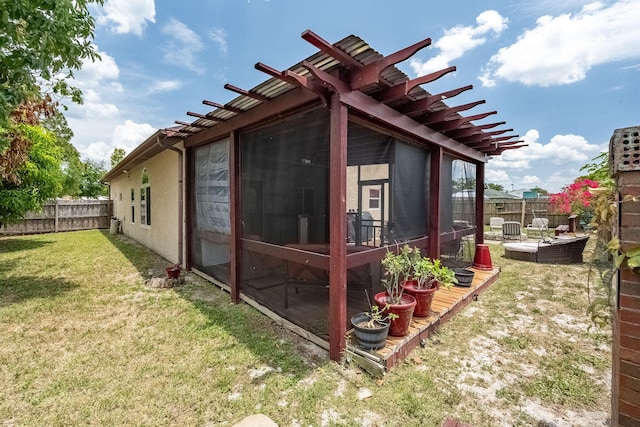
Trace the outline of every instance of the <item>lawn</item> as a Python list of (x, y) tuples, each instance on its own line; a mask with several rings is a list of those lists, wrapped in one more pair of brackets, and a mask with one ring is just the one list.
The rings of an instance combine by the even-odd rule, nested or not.
[(329, 362), (324, 351), (281, 328), (246, 304), (233, 305), (227, 293), (189, 273), (183, 286), (158, 290), (144, 285), (150, 269), (160, 276), (170, 263), (124, 236), (97, 231), (0, 238), (0, 425), (185, 425), (230, 426), (250, 414), (265, 413), (281, 426), (440, 426), (447, 416), (476, 426), (517, 425), (602, 426), (609, 416), (611, 333), (590, 327), (586, 289), (587, 265), (545, 266), (503, 259), (500, 244), (490, 244), (493, 263), (502, 267), (501, 279), (397, 367), (379, 381), (353, 366)]

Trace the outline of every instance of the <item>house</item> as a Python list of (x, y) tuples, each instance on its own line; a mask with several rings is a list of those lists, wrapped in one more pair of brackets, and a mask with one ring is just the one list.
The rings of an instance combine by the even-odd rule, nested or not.
[[(367, 304), (363, 290), (374, 292), (379, 285), (381, 257), (402, 242), (421, 247), (431, 257), (438, 257), (446, 243), (462, 236), (481, 244), (483, 236), (483, 204), (473, 203), (458, 213), (453, 202), (454, 180), (465, 179), (484, 183), (484, 168), (488, 158), (522, 146), (513, 136), (498, 136), (509, 130), (490, 130), (504, 123), (472, 124), (497, 112), (493, 111), (464, 116), (460, 113), (485, 102), (477, 101), (451, 107), (443, 102), (473, 88), (466, 86), (433, 95), (421, 87), (455, 70), (451, 67), (411, 80), (394, 66), (431, 43), (429, 38), (385, 57), (353, 34), (334, 44), (307, 30), (301, 36), (320, 51), (283, 72), (258, 62), (255, 68), (271, 77), (250, 91), (228, 85), (224, 87), (239, 95), (225, 105), (206, 100), (202, 102), (213, 109), (207, 113), (186, 112), (194, 121), (176, 121), (177, 126), (156, 132), (111, 170), (103, 179), (110, 183), (115, 215), (122, 219), (124, 233), (226, 289), (235, 303), (244, 300), (266, 313), (284, 320), (310, 339), (327, 343), (331, 359), (339, 360), (346, 346), (345, 334), (350, 316)], [(483, 187), (475, 188), (475, 200), (483, 200)], [(465, 225), (452, 232), (454, 221)]]

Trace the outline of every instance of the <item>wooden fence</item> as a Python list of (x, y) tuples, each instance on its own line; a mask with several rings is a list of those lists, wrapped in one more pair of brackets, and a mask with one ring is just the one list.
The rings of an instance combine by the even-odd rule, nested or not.
[(500, 217), (505, 219), (505, 221), (515, 221), (519, 222), (524, 226), (531, 223), (534, 216), (533, 212), (535, 211), (535, 217), (549, 218), (549, 227), (554, 228), (559, 225), (568, 224), (568, 215), (555, 213), (548, 199), (487, 199), (484, 203), (484, 224), (488, 226), (490, 217)]
[(0, 227), (0, 235), (19, 234), (31, 234), (57, 232), (93, 229), (100, 229), (109, 228), (112, 211), (112, 200), (57, 200), (45, 202), (42, 212), (29, 212), (21, 222)]

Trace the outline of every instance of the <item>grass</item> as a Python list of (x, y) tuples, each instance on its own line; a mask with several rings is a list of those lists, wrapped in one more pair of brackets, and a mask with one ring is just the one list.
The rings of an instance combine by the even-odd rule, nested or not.
[(535, 425), (541, 421), (588, 426), (606, 418), (609, 408), (610, 335), (590, 328), (586, 314), (586, 266), (544, 266), (502, 259), (500, 245), (490, 245), (494, 264), (502, 266), (501, 278), (476, 302), (461, 313), (380, 381), (352, 367), (329, 362), (314, 346), (284, 330), (245, 304), (233, 305), (227, 293), (190, 274), (184, 286), (161, 290), (143, 286), (149, 269), (161, 274), (170, 263), (121, 235), (114, 236), (98, 231), (0, 238), (0, 389), (0, 425), (231, 425), (249, 414), (264, 413), (283, 426), (414, 426), (440, 426), (445, 417), (453, 417), (476, 426), (509, 425)]

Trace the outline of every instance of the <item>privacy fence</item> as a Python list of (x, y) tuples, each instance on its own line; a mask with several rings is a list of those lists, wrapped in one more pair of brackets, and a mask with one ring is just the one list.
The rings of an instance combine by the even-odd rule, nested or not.
[(112, 210), (112, 201), (108, 200), (57, 200), (44, 203), (42, 212), (29, 212), (20, 223), (0, 227), (0, 235), (49, 233), (54, 232), (109, 228)]
[(549, 218), (549, 227), (554, 228), (560, 225), (568, 224), (568, 214), (563, 214), (555, 213), (548, 199), (489, 199), (484, 201), (484, 224), (488, 226), (490, 217), (500, 217), (507, 221), (515, 221), (519, 222), (523, 225), (531, 224), (533, 217)]

